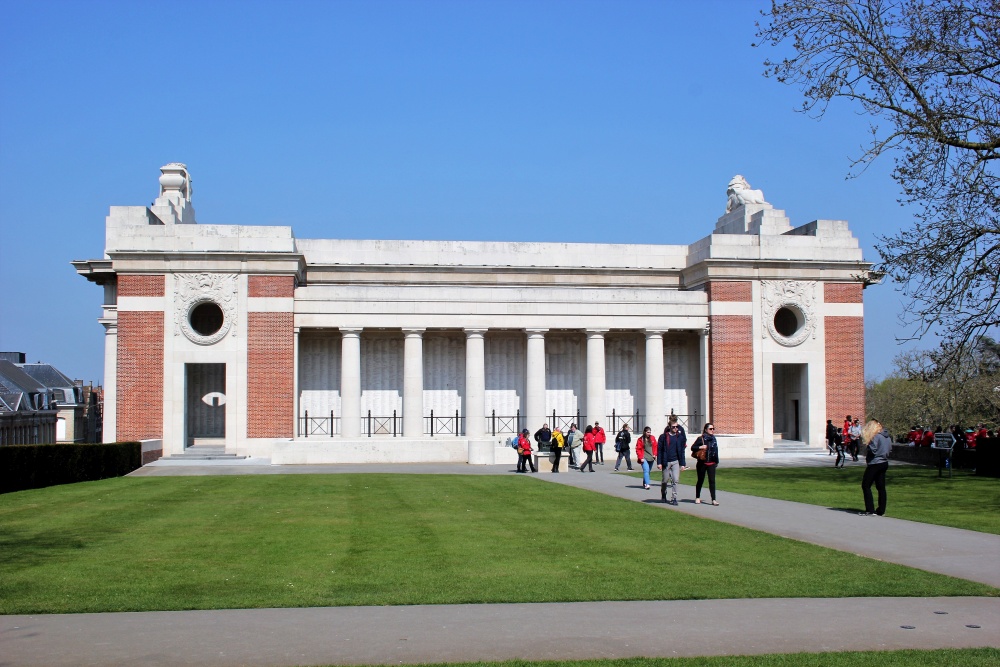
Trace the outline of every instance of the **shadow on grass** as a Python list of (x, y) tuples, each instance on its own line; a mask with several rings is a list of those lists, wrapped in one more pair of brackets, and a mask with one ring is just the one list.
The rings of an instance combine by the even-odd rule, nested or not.
[(47, 562), (84, 549), (87, 545), (78, 533), (69, 531), (47, 531), (34, 534), (24, 530), (5, 528), (0, 531), (0, 551), (8, 567), (15, 569), (24, 569), (43, 564)]

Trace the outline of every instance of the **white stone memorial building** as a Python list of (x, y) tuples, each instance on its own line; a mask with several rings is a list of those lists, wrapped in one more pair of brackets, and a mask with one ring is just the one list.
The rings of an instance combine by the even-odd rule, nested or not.
[(818, 220), (796, 227), (738, 175), (729, 185), (725, 213), (690, 245), (628, 245), (567, 243), (297, 239), (288, 227), (196, 223), (190, 174), (182, 163), (161, 167), (159, 195), (151, 206), (113, 206), (106, 220), (105, 258), (73, 262), (78, 272), (104, 288), (105, 366), (104, 440), (142, 440), (171, 457), (205, 445), (278, 463), (410, 461), (510, 462), (517, 455), (503, 444), (515, 429), (600, 421), (610, 435), (624, 422), (661, 433), (671, 412), (697, 433), (705, 420), (715, 423), (723, 457), (761, 457), (777, 438), (823, 446), (826, 420), (864, 413), (862, 282), (869, 266), (845, 221)]

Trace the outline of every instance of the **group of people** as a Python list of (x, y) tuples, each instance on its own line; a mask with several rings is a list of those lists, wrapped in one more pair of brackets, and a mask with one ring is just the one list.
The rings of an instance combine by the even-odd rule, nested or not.
[[(623, 459), (629, 471), (634, 470), (632, 463), (632, 451), (643, 472), (643, 489), (651, 489), (651, 474), (653, 470), (661, 470), (661, 500), (676, 505), (680, 472), (688, 469), (686, 460), (687, 434), (675, 416), (671, 416), (667, 426), (659, 437), (653, 437), (651, 427), (646, 426), (633, 447), (629, 424), (625, 424), (615, 437), (614, 449), (618, 453), (614, 469), (619, 472)], [(594, 464), (604, 465), (603, 446), (606, 442), (606, 434), (598, 421), (580, 431), (576, 424), (571, 424), (566, 434), (545, 424), (532, 437), (539, 450), (548, 450), (553, 453), (551, 472), (558, 473), (563, 450), (568, 450), (569, 465), (583, 472), (595, 472)], [(701, 491), (707, 478), (712, 505), (717, 505), (715, 475), (719, 460), (718, 445), (714, 432), (714, 425), (708, 423), (693, 444), (690, 452), (696, 459), (697, 480), (695, 502), (701, 503)], [(519, 455), (517, 473), (537, 472), (532, 456), (534, 450), (526, 428), (518, 436), (516, 446)], [(667, 498), (667, 491), (671, 490), (671, 498)]]
[(854, 462), (859, 461), (860, 446), (862, 429), (859, 418), (852, 419), (851, 415), (847, 415), (842, 427), (835, 427), (831, 419), (827, 421), (826, 430), (827, 449), (830, 455), (836, 454), (835, 468), (843, 468), (849, 454)]
[[(643, 472), (643, 489), (651, 489), (651, 473), (655, 468), (661, 472), (661, 498), (665, 503), (677, 505), (677, 489), (681, 472), (688, 469), (686, 457), (688, 453), (696, 459), (697, 480), (695, 490), (695, 504), (701, 504), (701, 492), (707, 478), (712, 505), (719, 506), (716, 496), (716, 473), (719, 463), (719, 452), (714, 425), (708, 422), (688, 451), (686, 431), (673, 415), (660, 437), (653, 437), (651, 427), (646, 426), (633, 447), (629, 425), (624, 425), (615, 438), (615, 450), (618, 455), (614, 470), (619, 471), (623, 459), (629, 471), (633, 470), (631, 456), (633, 451)], [(827, 421), (827, 436), (838, 456), (837, 466), (842, 467), (848, 453), (857, 461), (861, 446), (865, 446), (866, 469), (861, 483), (865, 506), (862, 516), (885, 515), (887, 501), (885, 481), (892, 441), (889, 431), (878, 420), (872, 419), (861, 429), (860, 420), (848, 415), (842, 428), (833, 427), (832, 420)], [(568, 450), (571, 467), (578, 467), (579, 472), (595, 472), (593, 463), (604, 464), (603, 447), (607, 435), (597, 422), (581, 431), (573, 423), (566, 434), (545, 424), (533, 436), (539, 449), (547, 449), (554, 453), (552, 472), (558, 472), (563, 450)], [(517, 473), (537, 472), (532, 457), (533, 451), (528, 429), (522, 429), (515, 444), (519, 455)], [(581, 449), (586, 458), (577, 465), (576, 449)], [(876, 506), (872, 491), (873, 485), (879, 498)]]
[[(955, 444), (970, 449), (975, 449), (979, 441), (993, 437), (993, 433), (984, 424), (980, 423), (974, 428), (966, 429), (957, 424), (951, 426), (947, 431), (953, 436)], [(922, 446), (929, 447), (935, 445), (937, 438), (937, 434), (944, 432), (940, 425), (933, 431), (928, 427), (922, 427), (914, 425), (907, 435), (907, 442), (912, 446)]]

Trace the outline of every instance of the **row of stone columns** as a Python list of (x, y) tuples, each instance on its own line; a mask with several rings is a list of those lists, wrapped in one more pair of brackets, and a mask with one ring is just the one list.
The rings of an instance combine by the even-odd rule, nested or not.
[[(423, 437), (423, 329), (404, 328), (403, 396), (403, 437)], [(360, 437), (362, 433), (362, 420), (360, 412), (361, 388), (361, 328), (342, 329), (341, 403), (342, 409), (341, 434), (345, 437)], [(466, 329), (466, 395), (465, 408), (466, 436), (471, 439), (484, 438), (486, 433), (485, 410), (485, 329)], [(525, 417), (528, 428), (535, 428), (545, 421), (545, 335), (548, 329), (527, 329)], [(587, 329), (587, 378), (587, 415), (603, 417), (605, 409), (605, 336), (607, 329)], [(663, 412), (664, 395), (663, 342), (664, 331), (646, 330), (645, 389), (645, 415), (653, 416)]]

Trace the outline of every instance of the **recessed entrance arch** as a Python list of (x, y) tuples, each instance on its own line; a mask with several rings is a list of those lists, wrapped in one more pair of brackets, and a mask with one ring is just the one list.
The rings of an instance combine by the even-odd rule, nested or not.
[(807, 441), (809, 432), (807, 407), (808, 364), (773, 364), (772, 377), (773, 430), (776, 438), (795, 441)]
[(185, 414), (186, 447), (199, 444), (223, 444), (226, 436), (226, 364), (185, 364), (185, 377), (186, 391)]

